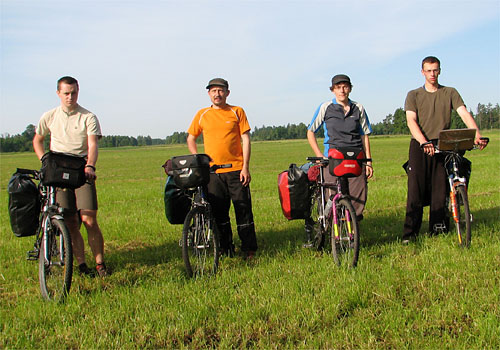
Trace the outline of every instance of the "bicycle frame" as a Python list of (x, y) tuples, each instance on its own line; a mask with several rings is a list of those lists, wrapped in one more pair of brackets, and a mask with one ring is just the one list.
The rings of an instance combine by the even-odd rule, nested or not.
[[(321, 192), (321, 204), (320, 208), (321, 212), (319, 218), (321, 221), (322, 227), (326, 232), (328, 225), (328, 218), (330, 217), (330, 213), (333, 212), (333, 224), (334, 234), (337, 240), (339, 237), (339, 229), (338, 214), (336, 209), (340, 200), (347, 197), (343, 193), (342, 182), (341, 178), (338, 178), (334, 186), (330, 184), (326, 184), (324, 179), (323, 170), (328, 164), (328, 160), (322, 158), (316, 157), (308, 157), (307, 159), (311, 161), (319, 161), (322, 169), (319, 173), (321, 179), (316, 184), (319, 188)], [(336, 188), (336, 193), (331, 201), (333, 201), (331, 210), (327, 213), (325, 213), (326, 205), (325, 191), (330, 188)], [(347, 221), (349, 234), (352, 234), (351, 218), (348, 212), (347, 214)]]

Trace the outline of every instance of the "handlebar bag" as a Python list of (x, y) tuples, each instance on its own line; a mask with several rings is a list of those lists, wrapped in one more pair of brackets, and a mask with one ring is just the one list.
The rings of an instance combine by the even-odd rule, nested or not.
[(171, 162), (173, 176), (175, 183), (182, 188), (193, 188), (199, 186), (203, 186), (208, 184), (210, 177), (210, 162), (211, 158), (205, 154), (193, 154), (189, 155), (172, 157), (172, 164)]
[(168, 176), (165, 186), (164, 194), (165, 214), (170, 224), (183, 224), (186, 217), (190, 209), (191, 205), (191, 200), (184, 190), (178, 186), (176, 184), (172, 176)]
[(12, 176), (8, 184), (8, 204), (10, 221), (12, 230), (15, 236), (20, 237), (35, 236), (39, 222), (40, 206), (41, 206), (38, 188), (28, 175), (15, 172)]
[(339, 177), (343, 176), (346, 177), (357, 177), (361, 175), (362, 171), (362, 162), (366, 159), (365, 154), (362, 148), (346, 147), (344, 148), (333, 148), (329, 149), (328, 153), (329, 161), (329, 170), (330, 174)]
[(74, 189), (82, 186), (86, 182), (85, 171), (86, 160), (85, 157), (71, 154), (49, 151), (42, 157), (41, 178), (42, 185), (47, 186), (53, 186), (63, 188), (69, 188)]
[(295, 164), (290, 164), (289, 169), (280, 173), (278, 176), (278, 190), (282, 211), (285, 217), (289, 220), (300, 219), (304, 219), (308, 217), (310, 208), (309, 191), (309, 182), (307, 173)]

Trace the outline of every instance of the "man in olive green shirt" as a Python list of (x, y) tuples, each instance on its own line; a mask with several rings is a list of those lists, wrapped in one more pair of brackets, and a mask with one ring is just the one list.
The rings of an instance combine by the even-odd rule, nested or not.
[(422, 223), (423, 209), (426, 199), (426, 195), (430, 197), (429, 232), (434, 234), (448, 230), (449, 222), (445, 214), (446, 188), (446, 172), (442, 154), (435, 154), (435, 146), (441, 130), (449, 129), (451, 124), (451, 108), (455, 109), (468, 128), (476, 129), (475, 143), (480, 145), (481, 150), (488, 143), (482, 140), (477, 126), (472, 116), (467, 110), (463, 101), (456, 89), (438, 84), (438, 77), (441, 72), (439, 59), (430, 55), (422, 61), (422, 74), (426, 80), (423, 86), (409, 92), (405, 102), (407, 124), (412, 136), (409, 151), (408, 176), (408, 191), (406, 213), (403, 236), (403, 243), (407, 243), (418, 235)]

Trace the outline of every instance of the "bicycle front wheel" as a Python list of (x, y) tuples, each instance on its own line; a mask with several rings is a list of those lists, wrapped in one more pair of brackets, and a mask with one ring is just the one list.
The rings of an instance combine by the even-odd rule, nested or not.
[(457, 233), (460, 245), (464, 247), (469, 247), (471, 242), (471, 224), (472, 218), (470, 212), (468, 198), (466, 189), (464, 185), (460, 185), (456, 187), (455, 197), (456, 195), (457, 217), (454, 217)]
[(209, 274), (216, 274), (219, 260), (219, 237), (217, 228), (214, 219), (207, 214), (207, 208), (203, 207), (194, 207), (187, 215), (184, 222), (182, 244), (182, 254), (187, 273), (189, 277), (200, 277)]
[(336, 223), (334, 217), (332, 214), (331, 237), (331, 245), (333, 258), (338, 266), (356, 267), (358, 262), (360, 245), (359, 228), (355, 211), (350, 200), (343, 198), (339, 202), (336, 208)]
[(73, 270), (73, 255), (70, 234), (63, 220), (55, 218), (47, 218), (41, 239), (39, 259), (39, 280), (41, 292), (44, 299), (48, 300), (63, 301), (69, 292), (71, 286)]

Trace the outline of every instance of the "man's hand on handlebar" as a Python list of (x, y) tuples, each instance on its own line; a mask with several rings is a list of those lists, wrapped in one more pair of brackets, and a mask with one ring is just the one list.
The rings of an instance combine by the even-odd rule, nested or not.
[(433, 156), (435, 153), (435, 148), (432, 142), (430, 141), (429, 141), (422, 143), (420, 146), (424, 153), (430, 156)]
[(485, 137), (478, 137), (480, 138), (476, 138), (475, 143), (480, 150), (482, 150), (487, 146), (489, 142), (489, 138)]

